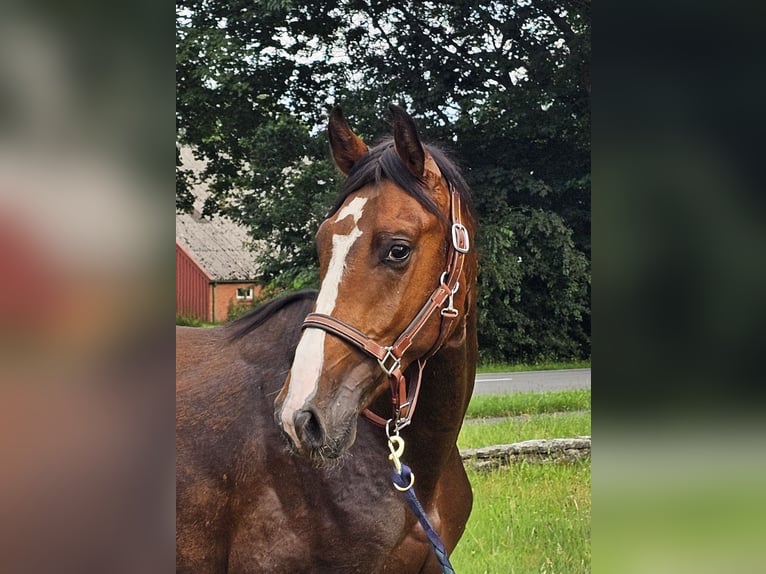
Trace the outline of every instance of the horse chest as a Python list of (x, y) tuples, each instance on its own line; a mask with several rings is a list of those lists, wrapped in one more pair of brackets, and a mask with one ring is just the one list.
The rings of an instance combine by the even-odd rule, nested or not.
[(406, 511), (401, 499), (393, 489), (389, 480), (390, 468), (384, 456), (380, 463), (370, 464), (369, 455), (360, 450), (358, 457), (350, 456), (342, 466), (329, 470), (316, 469), (299, 460), (290, 458), (286, 470), (260, 486), (257, 495), (251, 498), (231, 541), (228, 572), (237, 573), (365, 572), (375, 571), (400, 539), (404, 526)]

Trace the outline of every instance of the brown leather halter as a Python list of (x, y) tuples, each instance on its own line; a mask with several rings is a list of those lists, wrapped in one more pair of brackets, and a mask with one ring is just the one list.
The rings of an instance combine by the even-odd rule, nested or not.
[[(460, 197), (455, 188), (450, 188), (451, 236), (447, 268), (441, 275), (438, 286), (414, 318), (391, 346), (383, 346), (372, 340), (358, 329), (328, 315), (311, 312), (305, 319), (301, 329), (318, 328), (330, 333), (354, 345), (366, 353), (376, 358), (390, 382), (393, 407), (393, 419), (386, 420), (366, 408), (363, 413), (369, 420), (387, 428), (392, 421), (394, 433), (410, 424), (417, 402), (423, 370), (428, 359), (439, 350), (450, 334), (459, 313), (453, 305), (453, 299), (460, 287), (459, 280), (463, 267), (464, 257), (470, 247), (469, 233), (461, 221)], [(442, 322), (439, 336), (430, 350), (418, 360), (418, 374), (416, 383), (408, 390), (406, 379), (401, 367), (402, 358), (422, 329), (437, 310), (441, 310)]]

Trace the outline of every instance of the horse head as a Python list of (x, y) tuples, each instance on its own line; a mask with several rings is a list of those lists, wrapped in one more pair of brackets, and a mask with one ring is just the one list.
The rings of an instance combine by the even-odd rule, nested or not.
[(438, 148), (422, 144), (413, 120), (403, 109), (392, 105), (393, 137), (370, 149), (351, 129), (338, 108), (331, 112), (328, 128), (331, 151), (338, 169), (348, 177), (335, 206), (316, 234), (321, 284), (313, 314), (306, 320), (291, 369), (275, 402), (275, 419), (297, 453), (317, 461), (339, 458), (355, 441), (358, 416), (387, 389), (392, 378), (405, 372), (413, 363), (435, 353), (443, 344), (460, 344), (462, 321), (467, 305), (465, 270), (455, 262), (465, 253), (472, 238), (460, 221), (471, 222), (469, 213), (463, 211), (454, 191), (456, 183), (465, 183)]

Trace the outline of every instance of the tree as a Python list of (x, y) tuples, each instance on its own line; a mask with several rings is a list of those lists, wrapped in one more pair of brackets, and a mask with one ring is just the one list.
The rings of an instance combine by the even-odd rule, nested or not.
[(258, 3), (182, 0), (178, 21), (179, 143), (192, 145), (206, 159), (213, 192), (207, 211), (227, 214), (250, 226), (253, 238), (271, 245), (263, 257), (265, 279), (294, 286), (316, 278), (312, 234), (338, 183), (321, 129), (329, 102), (341, 103), (355, 128), (367, 139), (388, 131), (380, 115), (391, 100), (406, 105), (428, 140), (448, 143), (463, 166), (480, 216), (481, 288), (480, 343), (484, 360), (535, 360), (589, 355), (590, 164), (589, 113), (590, 3), (581, 1), (441, 2), (342, 0), (329, 9), (322, 3), (262, 2)]

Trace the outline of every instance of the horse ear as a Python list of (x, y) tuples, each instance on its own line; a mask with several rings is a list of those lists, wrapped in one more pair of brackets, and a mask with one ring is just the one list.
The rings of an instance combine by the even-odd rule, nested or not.
[(393, 119), (394, 142), (397, 153), (414, 177), (419, 179), (423, 179), (425, 164), (425, 152), (418, 135), (414, 121), (403, 108), (392, 103), (389, 107)]
[(368, 147), (351, 129), (343, 115), (342, 111), (340, 107), (335, 107), (331, 112), (328, 124), (328, 133), (333, 159), (339, 169), (343, 174), (347, 175), (355, 163), (368, 152)]

